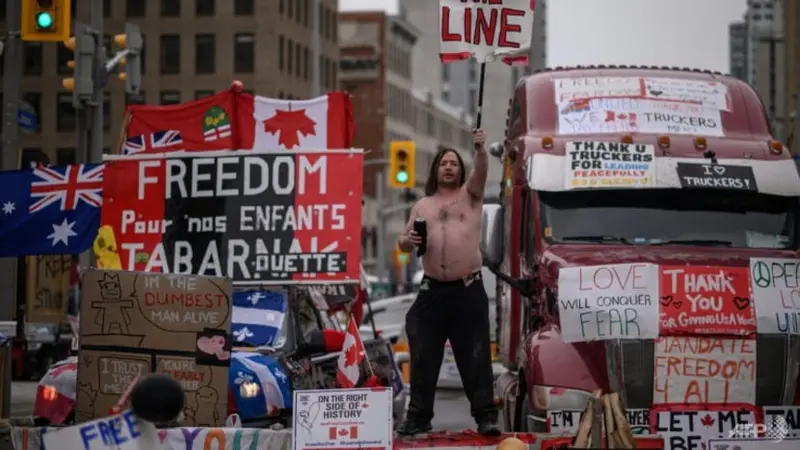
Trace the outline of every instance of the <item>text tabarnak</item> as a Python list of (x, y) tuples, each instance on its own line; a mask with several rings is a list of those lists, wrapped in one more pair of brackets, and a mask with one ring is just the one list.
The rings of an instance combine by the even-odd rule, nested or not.
[(443, 5), (440, 13), (441, 23), (441, 42), (461, 42), (478, 45), (494, 46), (505, 49), (515, 49), (521, 47), (521, 43), (514, 41), (513, 33), (520, 33), (522, 29), (522, 20), (526, 15), (525, 11), (514, 8), (504, 7), (504, 0), (488, 0), (472, 1), (462, 0), (462, 3), (474, 3), (473, 7), (467, 6), (456, 9)]
[(302, 155), (288, 156), (253, 155), (247, 156), (199, 157), (181, 159), (145, 160), (138, 162), (138, 200), (146, 199), (146, 186), (164, 184), (165, 199), (176, 198), (200, 198), (242, 196), (257, 196), (269, 191), (279, 195), (305, 194), (309, 187), (309, 180), (313, 173), (317, 175), (317, 193), (323, 195), (327, 193), (327, 157), (323, 156), (318, 157)]

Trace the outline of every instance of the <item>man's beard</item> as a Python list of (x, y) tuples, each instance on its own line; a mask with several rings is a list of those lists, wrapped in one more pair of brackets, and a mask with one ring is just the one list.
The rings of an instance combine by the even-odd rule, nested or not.
[(449, 189), (459, 188), (458, 181), (455, 177), (453, 179), (449, 180), (443, 179), (445, 178), (440, 178), (438, 181), (438, 185), (441, 187)]

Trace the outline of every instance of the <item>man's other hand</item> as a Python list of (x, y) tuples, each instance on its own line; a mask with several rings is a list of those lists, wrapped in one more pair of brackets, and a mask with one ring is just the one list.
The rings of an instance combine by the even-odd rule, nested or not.
[(483, 149), (485, 142), (486, 138), (484, 130), (480, 128), (475, 128), (477, 129), (473, 129), (473, 137), (474, 145), (476, 149)]

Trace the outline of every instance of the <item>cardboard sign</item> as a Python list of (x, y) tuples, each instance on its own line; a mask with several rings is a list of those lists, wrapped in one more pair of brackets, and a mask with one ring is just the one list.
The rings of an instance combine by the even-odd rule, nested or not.
[(92, 450), (151, 450), (159, 447), (158, 439), (155, 428), (152, 424), (139, 420), (129, 410), (119, 414), (50, 432), (43, 434), (44, 449), (53, 449), (78, 450), (76, 449)]
[(800, 439), (792, 438), (777, 441), (773, 441), (766, 439), (709, 439), (707, 450), (794, 450), (800, 448)]
[(230, 364), (231, 288), (227, 279), (185, 275), (89, 270), (82, 277), (83, 293), (80, 330), (80, 344), (76, 417), (79, 422), (104, 416), (136, 377), (152, 372), (166, 373), (180, 381), (186, 393), (184, 424), (198, 426), (221, 426), (227, 417), (228, 369)]
[(65, 319), (69, 304), (69, 294), (71, 273), (72, 255), (42, 255), (26, 258), (27, 272), (27, 283), (26, 314), (28, 322), (35, 323), (61, 324)]
[(800, 260), (794, 259), (768, 258), (750, 258), (750, 278), (757, 319), (758, 333), (800, 334)]
[(473, 55), (479, 62), (487, 62), (491, 57), (513, 55), (525, 52), (531, 45), (533, 27), (535, 2), (531, 0), (492, 0), (466, 3), (462, 0), (440, 0), (440, 53), (443, 61), (464, 59), (464, 55)]
[(358, 448), (393, 448), (393, 435), (392, 396), (391, 388), (379, 389), (294, 390), (293, 431), (293, 449), (298, 450), (309, 450), (317, 448), (335, 449)]
[(750, 191), (758, 191), (758, 187), (756, 181), (753, 168), (749, 166), (742, 166), (711, 164), (705, 164), (683, 163), (679, 162), (677, 165), (677, 173), (682, 187), (695, 189), (699, 188), (741, 190)]
[(616, 142), (588, 141), (574, 141), (566, 143), (566, 153), (568, 161), (566, 165), (566, 189), (584, 188), (654, 187), (656, 178), (654, 145), (628, 144)]
[(726, 438), (731, 431), (742, 425), (756, 423), (758, 417), (756, 408), (751, 405), (700, 405), (696, 406), (671, 404), (654, 406), (651, 410), (651, 433), (663, 436), (665, 443), (664, 450), (704, 450), (706, 441), (711, 438)]
[[(558, 411), (547, 411), (547, 422), (548, 428), (546, 432), (561, 435), (573, 435), (577, 434), (582, 410), (562, 410)], [(649, 409), (627, 409), (627, 417), (631, 430), (634, 435), (644, 435), (650, 433), (649, 420)]]
[(746, 336), (756, 332), (755, 312), (750, 298), (749, 275), (747, 268), (732, 267), (672, 266), (661, 266), (660, 300), (661, 308), (661, 335), (691, 334), (734, 335)]
[(358, 150), (323, 153), (289, 152), (232, 152), (219, 156), (173, 154), (163, 159), (126, 159), (106, 163), (104, 182), (104, 205), (94, 250), (101, 268), (229, 277), (239, 284), (256, 285), (298, 283), (358, 283), (360, 276), (363, 153)]
[(573, 342), (618, 339), (651, 339), (658, 336), (658, 266), (654, 264), (636, 263), (598, 266), (566, 267), (560, 269), (558, 282), (559, 296), (558, 305), (562, 336), (565, 342)]
[(767, 434), (771, 431), (783, 434), (785, 437), (796, 438), (800, 438), (800, 406), (765, 406), (763, 409), (764, 423)]
[(744, 403), (755, 404), (756, 384), (756, 340), (733, 338), (686, 336), (688, 337), (661, 337), (655, 340), (654, 373), (654, 404), (672, 403), (677, 404)]
[(554, 80), (555, 102), (559, 103), (579, 99), (621, 98), (649, 100), (676, 104), (678, 108), (684, 105), (690, 105), (709, 110), (729, 110), (729, 105), (726, 87), (723, 83), (671, 78), (631, 77), (590, 77), (588, 78), (562, 78)]

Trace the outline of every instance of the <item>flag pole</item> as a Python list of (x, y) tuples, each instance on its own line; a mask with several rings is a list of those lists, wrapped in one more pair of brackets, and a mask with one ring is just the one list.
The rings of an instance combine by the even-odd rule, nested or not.
[(477, 112), (476, 117), (475, 128), (480, 128), (482, 120), (482, 111), (484, 92), (485, 77), (486, 65), (485, 61), (481, 63), (479, 81), (479, 87), (477, 103)]

